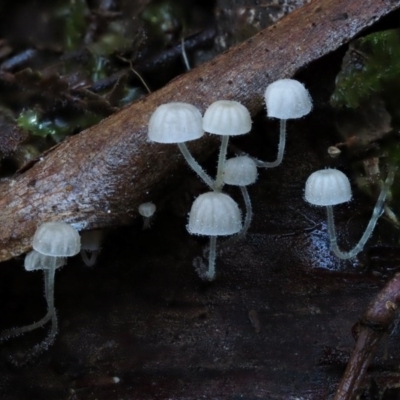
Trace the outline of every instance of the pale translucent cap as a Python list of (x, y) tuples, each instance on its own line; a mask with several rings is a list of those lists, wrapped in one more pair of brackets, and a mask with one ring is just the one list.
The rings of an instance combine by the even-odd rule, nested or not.
[(32, 243), (34, 250), (45, 255), (57, 257), (64, 257), (73, 256), (79, 253), (81, 245), (80, 242), (80, 237), (78, 231), (68, 224), (64, 222), (46, 222), (38, 227), (34, 235)]
[(204, 132), (202, 128), (202, 117), (200, 111), (194, 106), (190, 104), (178, 102), (172, 102), (161, 105), (155, 110), (150, 119), (148, 129), (148, 136), (151, 141), (162, 143), (180, 143), (197, 139), (203, 136)]
[(257, 177), (257, 167), (253, 159), (247, 156), (241, 156), (229, 159), (225, 163), (223, 174), (223, 182), (230, 185), (245, 186), (252, 184), (256, 181)]
[(207, 132), (220, 135), (241, 135), (250, 132), (252, 123), (250, 114), (247, 108), (238, 102), (225, 100), (220, 100), (211, 104), (206, 111), (203, 118), (203, 129)]
[(156, 210), (156, 206), (154, 203), (150, 202), (146, 202), (139, 205), (138, 210), (139, 214), (143, 216), (148, 218), (152, 216), (155, 212)]
[(300, 118), (309, 113), (312, 108), (312, 101), (309, 93), (302, 83), (292, 79), (281, 79), (270, 84), (265, 91), (265, 99), (268, 117), (273, 117), (281, 119), (293, 119)]
[(100, 250), (104, 235), (103, 230), (97, 229), (98, 230), (85, 231), (81, 233), (81, 250), (96, 251)]
[(352, 196), (350, 182), (346, 175), (340, 171), (335, 169), (326, 169), (313, 172), (306, 181), (305, 194), (305, 200), (313, 205), (324, 206), (331, 206), (349, 201)]
[(57, 257), (49, 256), (39, 253), (34, 250), (30, 251), (25, 257), (24, 263), (24, 267), (26, 271), (42, 270), (49, 269), (57, 269), (65, 264), (65, 257)]
[(242, 227), (241, 214), (240, 210), (237, 204), (232, 198), (225, 194), (217, 192), (209, 192), (203, 194), (196, 198), (189, 213), (189, 222), (187, 226), (188, 233), (211, 236), (229, 235), (234, 234), (240, 231)]

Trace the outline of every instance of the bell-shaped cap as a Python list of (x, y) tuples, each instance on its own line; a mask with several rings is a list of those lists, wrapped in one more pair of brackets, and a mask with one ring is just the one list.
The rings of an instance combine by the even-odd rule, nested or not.
[(100, 250), (104, 235), (104, 231), (100, 229), (94, 229), (96, 230), (85, 231), (81, 233), (81, 250), (94, 251), (98, 251)]
[(296, 119), (308, 114), (312, 108), (312, 101), (309, 93), (302, 83), (292, 79), (281, 79), (269, 84), (265, 92), (265, 99), (268, 116), (286, 120), (289, 119)]
[(34, 250), (30, 251), (25, 257), (24, 263), (24, 267), (26, 271), (42, 270), (49, 269), (56, 269), (64, 265), (66, 261), (64, 257), (55, 257), (42, 254)]
[(318, 170), (310, 175), (306, 182), (305, 191), (305, 200), (313, 205), (322, 206), (331, 206), (346, 202), (351, 200), (352, 194), (349, 180), (343, 172), (335, 169), (325, 169), (323, 170)]
[(186, 229), (192, 234), (211, 236), (216, 236), (231, 235), (240, 231), (242, 227), (241, 213), (237, 204), (232, 198), (225, 194), (218, 192), (208, 192), (197, 197), (193, 204), (189, 214), (189, 222)]
[(45, 222), (37, 228), (32, 241), (33, 249), (42, 254), (55, 257), (66, 257), (73, 256), (79, 253), (81, 248), (80, 237), (78, 231), (68, 224), (64, 222)]
[(206, 111), (203, 118), (203, 127), (204, 131), (214, 134), (226, 136), (224, 135), (241, 135), (250, 132), (252, 123), (250, 114), (247, 108), (238, 102), (225, 100), (220, 100), (211, 104)]
[(228, 159), (225, 163), (223, 174), (223, 179), (224, 183), (231, 185), (242, 186), (246, 186), (252, 184), (256, 181), (257, 177), (257, 167), (253, 159), (247, 156), (240, 156), (234, 158)]
[(148, 136), (151, 141), (162, 143), (181, 143), (197, 139), (203, 136), (204, 132), (202, 128), (202, 117), (200, 111), (194, 106), (190, 104), (179, 102), (172, 102), (161, 105), (155, 110), (150, 119), (148, 129)]
[(138, 211), (140, 215), (147, 218), (152, 217), (156, 210), (156, 206), (154, 203), (150, 202), (146, 202), (141, 204), (140, 204), (138, 208)]

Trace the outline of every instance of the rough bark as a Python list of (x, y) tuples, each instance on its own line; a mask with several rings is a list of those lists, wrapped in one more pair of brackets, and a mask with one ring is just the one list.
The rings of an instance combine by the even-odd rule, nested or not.
[[(46, 154), (30, 169), (14, 179), (3, 181), (0, 186), (0, 206), (3, 211), (0, 216), (0, 262), (29, 251), (31, 238), (38, 224), (50, 220), (62, 220), (74, 224), (79, 229), (88, 229), (129, 223), (136, 214), (137, 206), (154, 186), (166, 179), (182, 164), (174, 146), (153, 144), (149, 143), (146, 138), (147, 124), (151, 114), (158, 105), (171, 101), (182, 101), (192, 103), (204, 111), (207, 105), (220, 98), (239, 101), (248, 107), (253, 115), (263, 107), (263, 91), (267, 84), (277, 79), (291, 76), (309, 63), (334, 50), (382, 17), (400, 6), (398, 1), (375, 1), (319, 0), (308, 4), (252, 38), (198, 68), (172, 81), (169, 85), (124, 109), (97, 125), (66, 141)], [(205, 154), (214, 148), (216, 141), (210, 136), (191, 145), (195, 154)]]

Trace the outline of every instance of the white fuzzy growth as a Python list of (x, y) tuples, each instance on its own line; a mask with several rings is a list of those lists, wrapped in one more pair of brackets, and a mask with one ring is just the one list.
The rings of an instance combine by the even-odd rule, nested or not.
[(150, 217), (155, 213), (156, 209), (156, 207), (154, 203), (150, 202), (139, 204), (138, 211), (141, 216), (149, 218)]
[(162, 143), (181, 143), (197, 139), (203, 136), (204, 132), (202, 128), (202, 117), (200, 111), (194, 106), (190, 104), (177, 102), (171, 102), (160, 106), (155, 110), (150, 119), (148, 129), (148, 136), (151, 141)]
[(34, 235), (32, 243), (34, 250), (45, 255), (57, 257), (66, 257), (73, 256), (79, 253), (81, 245), (79, 232), (69, 224), (62, 222), (47, 222), (39, 226)]
[(242, 227), (241, 213), (237, 204), (232, 198), (225, 194), (217, 192), (209, 192), (201, 195), (196, 199), (192, 206), (189, 216), (189, 222), (187, 226), (189, 233), (210, 236), (218, 236), (231, 235), (240, 231)]
[(55, 257), (42, 254), (34, 250), (30, 251), (25, 257), (24, 263), (24, 267), (26, 271), (42, 270), (47, 269), (55, 269), (60, 267), (65, 264), (65, 257)]
[(308, 114), (312, 108), (312, 101), (309, 93), (302, 83), (292, 79), (281, 79), (270, 84), (265, 91), (265, 99), (268, 116), (286, 120), (287, 119), (296, 119)]
[(241, 135), (250, 132), (252, 123), (250, 114), (247, 108), (238, 102), (225, 100), (220, 100), (211, 104), (206, 111), (203, 118), (203, 129), (207, 132), (220, 135)]
[(246, 186), (255, 183), (257, 176), (257, 168), (256, 164), (253, 159), (247, 156), (241, 156), (229, 159), (225, 163), (223, 175), (223, 180), (225, 184), (240, 186)]
[(346, 202), (351, 200), (352, 194), (349, 180), (343, 172), (335, 169), (326, 169), (313, 172), (306, 181), (305, 194), (305, 200), (313, 205), (322, 206), (331, 206)]

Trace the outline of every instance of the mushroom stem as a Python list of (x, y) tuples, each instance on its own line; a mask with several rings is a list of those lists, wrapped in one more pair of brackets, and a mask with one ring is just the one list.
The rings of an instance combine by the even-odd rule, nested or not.
[(273, 168), (279, 166), (282, 162), (285, 149), (286, 137), (286, 119), (281, 119), (280, 122), (280, 134), (278, 148), (278, 152), (276, 160), (272, 162), (264, 162), (260, 160), (254, 159), (256, 163), (257, 167), (268, 168)]
[(13, 337), (19, 336), (23, 334), (34, 330), (41, 327), (47, 323), (51, 318), (51, 315), (48, 311), (45, 316), (43, 318), (36, 322), (32, 324), (18, 328), (9, 329), (3, 332), (0, 336), (0, 341), (8, 340), (9, 339)]
[(46, 351), (54, 342), (58, 332), (58, 321), (56, 312), (54, 311), (52, 315), (51, 316), (51, 320), (52, 324), (51, 329), (47, 337), (40, 343), (34, 346), (34, 347), (29, 354), (30, 359), (31, 358), (36, 356), (44, 351)]
[(198, 175), (204, 182), (204, 183), (212, 189), (214, 185), (213, 181), (193, 157), (185, 143), (177, 143), (178, 146), (182, 154), (189, 165)]
[(341, 259), (350, 259), (356, 256), (360, 252), (361, 252), (372, 233), (379, 218), (383, 211), (385, 201), (389, 190), (393, 183), (395, 172), (395, 167), (390, 165), (388, 175), (376, 203), (370, 220), (361, 238), (354, 248), (347, 252), (342, 252), (338, 247), (332, 206), (327, 206), (328, 230), (330, 241), (330, 245), (331, 249), (336, 256)]
[(216, 250), (216, 246), (217, 236), (210, 236), (209, 260), (209, 265), (208, 270), (206, 274), (207, 279), (210, 281), (214, 280), (215, 276), (215, 270)]
[(246, 234), (251, 224), (253, 214), (251, 200), (248, 192), (246, 186), (240, 186), (241, 191), (242, 195), (245, 205), (246, 212), (244, 220), (242, 229), (235, 235), (225, 241), (222, 246), (225, 248), (225, 247), (229, 246), (234, 243), (238, 240), (242, 239)]
[(48, 309), (47, 315), (51, 316), (51, 329), (47, 337), (40, 343), (34, 346), (32, 350), (29, 354), (29, 358), (35, 357), (35, 356), (48, 349), (53, 343), (58, 332), (58, 322), (56, 312), (54, 305), (54, 293), (55, 271), (54, 267), (44, 270), (45, 280), (45, 290)]
[(252, 210), (252, 206), (250, 197), (246, 187), (244, 186), (240, 186), (240, 188), (244, 202), (245, 202), (246, 213), (244, 221), (242, 230), (237, 234), (238, 238), (244, 237), (246, 234), (250, 226), (252, 219), (253, 214)]
[(48, 309), (48, 311), (52, 316), (55, 312), (54, 303), (54, 292), (55, 272), (55, 268), (45, 269), (45, 291)]
[(51, 330), (47, 337), (40, 343), (36, 345), (24, 355), (23, 360), (19, 357), (20, 358), (12, 358), (11, 360), (15, 365), (20, 366), (25, 364), (29, 362), (33, 358), (37, 356), (48, 349), (54, 342), (58, 332), (58, 320), (55, 311), (51, 317), (52, 325)]
[(44, 269), (45, 292), (45, 296), (47, 303), (48, 309), (46, 314), (43, 318), (36, 322), (32, 324), (18, 328), (15, 328), (4, 331), (0, 336), (0, 341), (6, 340), (23, 334), (34, 330), (43, 326), (51, 319), (55, 313), (54, 302), (54, 280), (55, 270), (51, 268), (51, 269)]
[(214, 189), (217, 193), (221, 191), (224, 184), (223, 179), (223, 174), (226, 157), (227, 149), (229, 141), (229, 135), (223, 135), (221, 141), (220, 151), (219, 154), (217, 172), (216, 180), (214, 184)]

